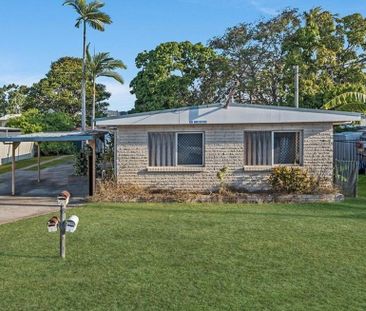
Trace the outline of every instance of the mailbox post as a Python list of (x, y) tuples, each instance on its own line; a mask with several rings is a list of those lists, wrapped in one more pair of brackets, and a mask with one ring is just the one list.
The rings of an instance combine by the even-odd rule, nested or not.
[(65, 258), (66, 237), (65, 230), (65, 223), (66, 217), (65, 213), (66, 205), (62, 203), (60, 205), (60, 256), (61, 258)]
[(57, 232), (58, 227), (60, 230), (60, 257), (65, 259), (66, 249), (66, 232), (74, 233), (76, 229), (79, 221), (78, 217), (74, 215), (67, 219), (66, 218), (66, 208), (69, 202), (71, 196), (68, 191), (64, 191), (58, 195), (57, 200), (58, 205), (60, 208), (60, 217), (54, 216), (49, 220), (47, 224), (48, 228), (48, 232)]

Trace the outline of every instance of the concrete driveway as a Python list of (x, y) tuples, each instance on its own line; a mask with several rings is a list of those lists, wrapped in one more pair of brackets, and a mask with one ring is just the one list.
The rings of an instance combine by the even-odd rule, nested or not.
[(41, 171), (41, 183), (37, 182), (37, 171), (24, 170), (20, 169), (16, 171), (16, 196), (10, 196), (11, 190), (11, 173), (0, 174), (0, 224), (11, 222), (21, 219), (49, 213), (54, 211), (58, 213), (58, 207), (56, 202), (56, 198), (59, 193), (64, 190), (68, 190), (72, 194), (70, 207), (80, 205), (88, 195), (88, 178), (72, 176), (73, 172), (73, 168), (72, 163), (67, 163), (56, 166), (47, 168)]

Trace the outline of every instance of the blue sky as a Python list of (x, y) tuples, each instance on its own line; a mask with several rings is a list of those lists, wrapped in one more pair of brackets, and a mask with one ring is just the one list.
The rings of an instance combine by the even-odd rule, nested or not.
[[(89, 40), (97, 51), (110, 51), (113, 57), (122, 59), (129, 68), (122, 72), (126, 84), (122, 86), (109, 80), (101, 80), (112, 94), (110, 102), (112, 109), (125, 110), (133, 107), (134, 99), (129, 93), (128, 83), (135, 75), (137, 71), (134, 65), (134, 59), (139, 52), (152, 49), (161, 42), (186, 40), (205, 43), (214, 36), (223, 34), (226, 28), (242, 22), (251, 22), (263, 17), (268, 17), (287, 7), (296, 7), (303, 11), (319, 5), (341, 15), (360, 12), (366, 15), (366, 1), (354, 0), (300, 0), (183, 0), (105, 0), (106, 6), (104, 10), (113, 18), (113, 24), (107, 27), (103, 34), (89, 29)], [(74, 27), (75, 14), (70, 7), (62, 7), (63, 0), (19, 0), (17, 1), (2, 1), (2, 16), (0, 20), (0, 29), (2, 29), (2, 38), (0, 47), (0, 85), (10, 83), (25, 84), (30, 85), (43, 77), (48, 70), (51, 62), (63, 56), (81, 56), (81, 32)]]

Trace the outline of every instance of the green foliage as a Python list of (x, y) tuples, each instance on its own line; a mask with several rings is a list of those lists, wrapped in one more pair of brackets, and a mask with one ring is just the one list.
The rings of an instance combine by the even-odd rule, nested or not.
[[(294, 9), (287, 9), (272, 18), (254, 23), (243, 23), (228, 29), (224, 35), (213, 38), (208, 44), (216, 53), (200, 44), (170, 42), (159, 45), (155, 50), (140, 53), (136, 59), (136, 64), (140, 71), (135, 79), (131, 82), (132, 92), (137, 98), (133, 112), (145, 111), (184, 106), (195, 104), (218, 102), (225, 102), (229, 94), (233, 94), (233, 99), (235, 103), (281, 105), (293, 106), (294, 101), (294, 65), (300, 66), (300, 107), (320, 108), (338, 95), (348, 92), (357, 92), (366, 94), (366, 19), (358, 13), (340, 17), (320, 8), (315, 8), (307, 12), (301, 13)], [(340, 109), (361, 109), (358, 105)]]
[(199, 86), (203, 78), (209, 70), (210, 64), (219, 58), (212, 49), (205, 46), (199, 43), (197, 45), (187, 41), (185, 42), (172, 42), (162, 43), (153, 50), (140, 53), (136, 59), (136, 66), (140, 70), (135, 78), (132, 80), (130, 85), (132, 89), (131, 93), (136, 95), (135, 110), (137, 112), (154, 110), (192, 105), (196, 105), (202, 103)]
[(227, 175), (228, 171), (228, 167), (226, 165), (224, 166), (218, 171), (216, 176), (220, 183), (220, 188), (224, 188), (225, 186), (225, 179)]
[[(75, 121), (68, 114), (61, 112), (43, 113), (36, 109), (30, 109), (22, 114), (21, 116), (13, 118), (9, 120), (7, 126), (11, 127), (20, 128), (24, 134), (41, 132), (48, 131), (46, 132), (59, 131), (69, 131), (75, 128)], [(69, 143), (46, 142), (41, 144), (41, 149), (42, 153), (46, 155), (57, 154), (70, 154), (74, 152), (74, 144), (69, 142)]]
[[(81, 97), (81, 89), (80, 85), (82, 78), (82, 60), (78, 58), (68, 57), (64, 57), (51, 64), (51, 69), (44, 78), (30, 88), (26, 103), (23, 108), (28, 109), (35, 108), (43, 113), (52, 110), (52, 111), (65, 113), (74, 118), (80, 113), (81, 109), (80, 99)], [(101, 117), (108, 105), (107, 101), (111, 95), (106, 90), (105, 86), (101, 84), (96, 84), (96, 114)], [(91, 82), (87, 84), (87, 109), (91, 113), (93, 99), (93, 86)]]
[(115, 69), (125, 69), (127, 68), (124, 63), (120, 60), (112, 58), (109, 53), (103, 52), (91, 55), (89, 51), (89, 44), (86, 51), (86, 57), (87, 73), (89, 77), (92, 84), (93, 90), (92, 115), (92, 125), (94, 129), (95, 110), (96, 102), (96, 82), (97, 78), (102, 77), (109, 77), (122, 84), (124, 83), (122, 76)]
[(91, 150), (89, 146), (86, 145), (86, 146), (75, 153), (74, 172), (75, 175), (78, 176), (86, 176), (88, 173), (88, 160), (90, 153), (91, 155)]
[(274, 191), (280, 193), (297, 193), (306, 194), (314, 192), (318, 188), (318, 183), (316, 179), (305, 169), (297, 167), (280, 166), (273, 169), (269, 178), (269, 181)]
[(108, 77), (112, 78), (118, 82), (122, 84), (124, 83), (122, 76), (114, 70), (119, 69), (127, 69), (126, 65), (120, 60), (112, 58), (109, 53), (105, 52), (100, 52), (91, 56), (89, 49), (89, 45), (88, 45), (86, 54), (87, 60), (87, 69), (89, 77), (91, 81), (95, 81), (99, 77)]
[(84, 22), (92, 28), (100, 31), (104, 31), (105, 24), (111, 24), (112, 22), (110, 16), (100, 11), (101, 8), (104, 7), (104, 3), (97, 1), (93, 1), (89, 3), (85, 0), (67, 0), (69, 1), (64, 1), (63, 5), (73, 7), (78, 15), (76, 22), (75, 27), (79, 28)]
[(357, 92), (347, 92), (337, 96), (325, 104), (322, 108), (325, 109), (333, 110), (350, 111), (364, 113), (366, 112), (366, 94)]
[(209, 84), (216, 86), (218, 95), (217, 101), (224, 102), (233, 87), (233, 97), (234, 101), (238, 103), (253, 104), (263, 104), (276, 105), (285, 103), (286, 87), (285, 88), (286, 59), (283, 47), (283, 43), (287, 38), (291, 37), (299, 26), (301, 21), (296, 10), (285, 10), (280, 14), (268, 20), (258, 22), (253, 24), (247, 23), (243, 23), (228, 29), (224, 35), (213, 38), (208, 44), (227, 60), (215, 72), (215, 77), (207, 76)]
[(13, 84), (9, 84), (2, 87), (0, 87), (0, 116), (7, 114), (17, 114), (21, 112), (26, 101), (26, 96), (28, 91), (28, 87), (23, 85), (21, 86)]
[[(287, 71), (290, 71), (293, 65), (299, 65), (301, 75), (300, 82), (300, 105), (304, 107), (315, 108), (319, 108), (338, 95), (347, 92), (366, 92), (365, 86), (366, 80), (364, 59), (366, 43), (366, 20), (361, 14), (357, 13), (342, 17), (335, 16), (330, 12), (320, 8), (316, 8), (302, 14), (303, 23), (292, 36), (285, 40), (283, 48), (286, 56), (286, 65)], [(292, 84), (293, 78), (289, 75), (286, 82), (290, 87), (287, 97), (287, 101), (291, 102), (293, 98), (293, 91)]]
[(41, 112), (39, 110), (35, 109), (29, 109), (28, 111), (24, 112), (21, 116), (13, 118), (12, 118), (8, 121), (7, 126), (21, 129), (23, 133), (27, 134), (30, 133), (40, 132), (44, 130), (44, 123), (42, 122), (43, 116)]

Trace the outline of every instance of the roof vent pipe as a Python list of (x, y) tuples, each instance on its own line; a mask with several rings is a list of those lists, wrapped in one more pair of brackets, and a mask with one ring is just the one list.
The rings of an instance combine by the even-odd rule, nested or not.
[(299, 108), (299, 66), (297, 65), (295, 66), (294, 67), (294, 100), (294, 104), (296, 108)]

